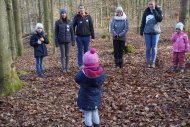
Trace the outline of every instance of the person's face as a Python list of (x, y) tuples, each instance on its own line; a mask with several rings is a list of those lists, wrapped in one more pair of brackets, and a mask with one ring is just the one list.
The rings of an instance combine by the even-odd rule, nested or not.
[(151, 10), (154, 9), (155, 5), (156, 4), (152, 1), (150, 1), (149, 3), (148, 1), (148, 6)]
[(38, 27), (36, 31), (39, 33), (40, 33), (44, 30), (40, 27)]
[(83, 14), (84, 12), (85, 14), (85, 10), (84, 6), (79, 6), (79, 12)]
[(182, 29), (176, 28), (176, 33), (180, 34), (179, 33), (182, 31), (180, 30)]
[(117, 17), (118, 16), (122, 16), (122, 10), (121, 12), (120, 10), (116, 12)]
[(61, 15), (63, 19), (64, 18), (65, 19), (67, 15), (66, 13), (62, 13)]

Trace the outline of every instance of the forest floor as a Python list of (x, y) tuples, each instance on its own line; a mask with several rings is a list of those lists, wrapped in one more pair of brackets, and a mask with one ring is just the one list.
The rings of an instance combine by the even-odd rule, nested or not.
[[(165, 28), (161, 34), (161, 38), (158, 47), (157, 68), (145, 68), (145, 52), (144, 39), (138, 35), (131, 32), (127, 33), (127, 43), (134, 45), (136, 49), (134, 53), (129, 54), (125, 54), (125, 67), (121, 69), (114, 68), (113, 57), (113, 49), (112, 42), (105, 39), (101, 38), (102, 33), (97, 34), (97, 38), (95, 42), (91, 43), (91, 47), (95, 47), (100, 57), (101, 65), (105, 68), (107, 75), (106, 80), (103, 86), (103, 95), (102, 104), (99, 110), (102, 127), (190, 127), (190, 68), (188, 63), (185, 73), (182, 74), (178, 72), (176, 73), (170, 71), (172, 54), (171, 53), (171, 46), (169, 39), (173, 29)], [(29, 46), (29, 42), (25, 42), (24, 55), (15, 63), (20, 77), (24, 83), (23, 89), (10, 96), (0, 98), (0, 126), (3, 127), (80, 127), (84, 126), (83, 114), (80, 112), (76, 102), (79, 86), (74, 81), (74, 77), (79, 70), (77, 66), (77, 47), (71, 47), (70, 56), (70, 68), (71, 72), (62, 74), (61, 69), (59, 48), (53, 55), (53, 49), (51, 45), (48, 46), (49, 56), (44, 59), (45, 74), (48, 75), (48, 78), (38, 78), (35, 71), (35, 60), (33, 56), (33, 48)]]

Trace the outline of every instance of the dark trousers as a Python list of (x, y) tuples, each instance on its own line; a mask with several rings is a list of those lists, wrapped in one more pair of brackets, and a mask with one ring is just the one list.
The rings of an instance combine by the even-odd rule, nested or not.
[(185, 52), (173, 52), (173, 67), (176, 68), (177, 68), (177, 67), (179, 63), (179, 68), (182, 69), (186, 68), (185, 67)]
[(114, 52), (114, 58), (115, 66), (122, 67), (123, 67), (123, 58), (125, 43), (125, 41), (121, 40), (113, 40)]
[(68, 70), (69, 68), (69, 57), (70, 43), (65, 43), (67, 44), (60, 44), (61, 58), (61, 62), (62, 68), (64, 71), (64, 69)]

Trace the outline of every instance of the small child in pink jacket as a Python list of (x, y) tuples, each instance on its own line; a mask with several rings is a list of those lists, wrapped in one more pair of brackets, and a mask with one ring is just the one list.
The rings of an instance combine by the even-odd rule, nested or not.
[(183, 73), (185, 68), (185, 53), (189, 51), (189, 47), (188, 38), (187, 34), (184, 32), (183, 31), (183, 27), (184, 27), (183, 23), (179, 22), (176, 25), (176, 31), (172, 34), (171, 41), (173, 45), (173, 65), (172, 70), (175, 71), (177, 70), (177, 66), (182, 74)]

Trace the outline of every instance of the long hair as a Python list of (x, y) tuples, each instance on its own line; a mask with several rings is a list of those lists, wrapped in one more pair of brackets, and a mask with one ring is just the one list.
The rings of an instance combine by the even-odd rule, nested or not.
[(61, 14), (60, 15), (59, 21), (62, 23), (64, 22), (68, 23), (69, 21), (66, 14), (66, 18), (64, 20)]

